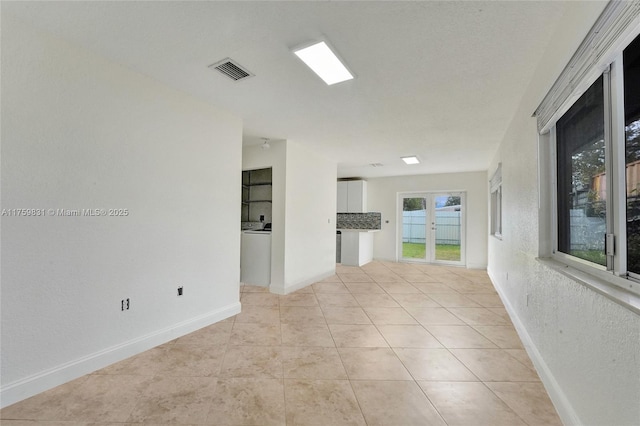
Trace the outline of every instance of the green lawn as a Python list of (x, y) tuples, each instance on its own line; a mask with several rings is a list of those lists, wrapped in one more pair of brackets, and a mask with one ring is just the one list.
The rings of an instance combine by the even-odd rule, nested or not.
[(405, 258), (420, 259), (424, 259), (426, 251), (424, 244), (414, 243), (403, 243), (403, 250), (402, 257)]
[[(436, 260), (456, 261), (460, 260), (460, 245), (452, 245), (436, 244)], [(403, 251), (402, 258), (421, 259), (425, 259), (425, 245), (417, 243), (403, 243)]]
[(602, 265), (606, 265), (606, 256), (603, 250), (572, 250), (570, 254), (573, 256)]

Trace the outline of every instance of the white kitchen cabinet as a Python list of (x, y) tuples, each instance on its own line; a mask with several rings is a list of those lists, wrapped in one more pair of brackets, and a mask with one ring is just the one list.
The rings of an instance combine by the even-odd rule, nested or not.
[(367, 210), (367, 190), (366, 181), (360, 180), (356, 180), (352, 181), (339, 181), (337, 188), (337, 213), (365, 213)]
[(341, 264), (349, 266), (361, 266), (370, 262), (373, 260), (373, 232), (376, 231), (364, 230), (349, 230), (343, 229), (341, 236)]
[(337, 181), (337, 212), (348, 212), (348, 181)]

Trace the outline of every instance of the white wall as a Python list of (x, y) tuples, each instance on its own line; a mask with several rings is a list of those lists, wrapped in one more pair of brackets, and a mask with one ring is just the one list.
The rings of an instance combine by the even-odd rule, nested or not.
[(287, 149), (287, 179), (285, 268), (286, 274), (284, 293), (288, 293), (335, 273), (336, 259), (336, 221), (337, 179), (337, 164), (297, 143), (288, 140)]
[[(548, 246), (548, 235), (539, 238), (539, 223), (549, 211), (539, 209), (538, 172), (537, 167), (538, 139), (535, 119), (530, 116), (601, 11), (602, 4), (586, 3), (580, 15), (567, 16), (559, 33), (554, 35), (545, 59), (540, 65), (491, 166), (490, 173), (502, 162), (503, 190), (503, 241), (489, 237), (489, 273), (500, 293), (547, 388), (565, 424), (604, 425), (637, 425), (640, 412), (640, 316), (537, 261), (539, 246)], [(540, 181), (548, 181), (547, 173), (543, 173)]]
[(273, 201), (271, 286), (270, 290), (275, 293), (284, 294), (289, 293), (335, 273), (335, 256), (336, 226), (335, 222), (336, 200), (336, 183), (337, 167), (336, 163), (294, 141), (270, 141), (271, 148), (265, 151), (259, 146), (243, 147), (243, 170), (272, 167), (273, 179)]
[[(2, 12), (2, 209), (129, 209), (127, 217), (2, 217), (2, 292), (1, 381), (3, 406), (239, 312), (241, 120), (159, 84), (146, 77), (15, 22)], [(121, 299), (130, 298), (131, 309), (121, 313)], [(184, 296), (177, 297), (177, 285), (184, 286)]]
[(398, 193), (421, 191), (427, 192), (442, 191), (466, 191), (466, 265), (470, 268), (487, 268), (487, 208), (488, 178), (486, 172), (421, 175), (368, 179), (368, 211), (382, 213), (382, 229), (374, 236), (374, 259), (397, 261), (397, 231)]

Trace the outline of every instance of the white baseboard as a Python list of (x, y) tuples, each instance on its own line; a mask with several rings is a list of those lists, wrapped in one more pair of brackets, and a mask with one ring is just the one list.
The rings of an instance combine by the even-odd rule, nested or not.
[(269, 288), (271, 293), (282, 295), (286, 295), (306, 287), (312, 284), (320, 281), (331, 276), (335, 275), (335, 270), (328, 272), (300, 282), (285, 287), (284, 285), (274, 285), (272, 284)]
[(487, 264), (483, 264), (477, 263), (479, 264), (471, 263), (467, 263), (466, 266), (467, 269), (475, 269), (486, 270), (487, 268)]
[(157, 331), (72, 361), (6, 385), (0, 388), (0, 409), (92, 372), (187, 334), (237, 314), (241, 311), (241, 304), (237, 302), (219, 309), (173, 325)]
[(384, 262), (398, 262), (397, 258), (392, 258), (394, 259), (388, 258), (376, 258), (375, 255), (373, 261)]
[(517, 315), (511, 304), (502, 291), (490, 269), (487, 272), (497, 291), (515, 327), (527, 353), (534, 365), (546, 390), (564, 425), (577, 426), (582, 424), (577, 414), (551, 371), (547, 365), (527, 331), (524, 325)]

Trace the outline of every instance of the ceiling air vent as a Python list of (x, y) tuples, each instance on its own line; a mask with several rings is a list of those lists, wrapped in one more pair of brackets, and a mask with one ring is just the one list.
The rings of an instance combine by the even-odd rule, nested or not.
[(235, 81), (248, 78), (254, 75), (236, 62), (229, 58), (228, 58), (213, 64), (208, 67), (216, 70)]

